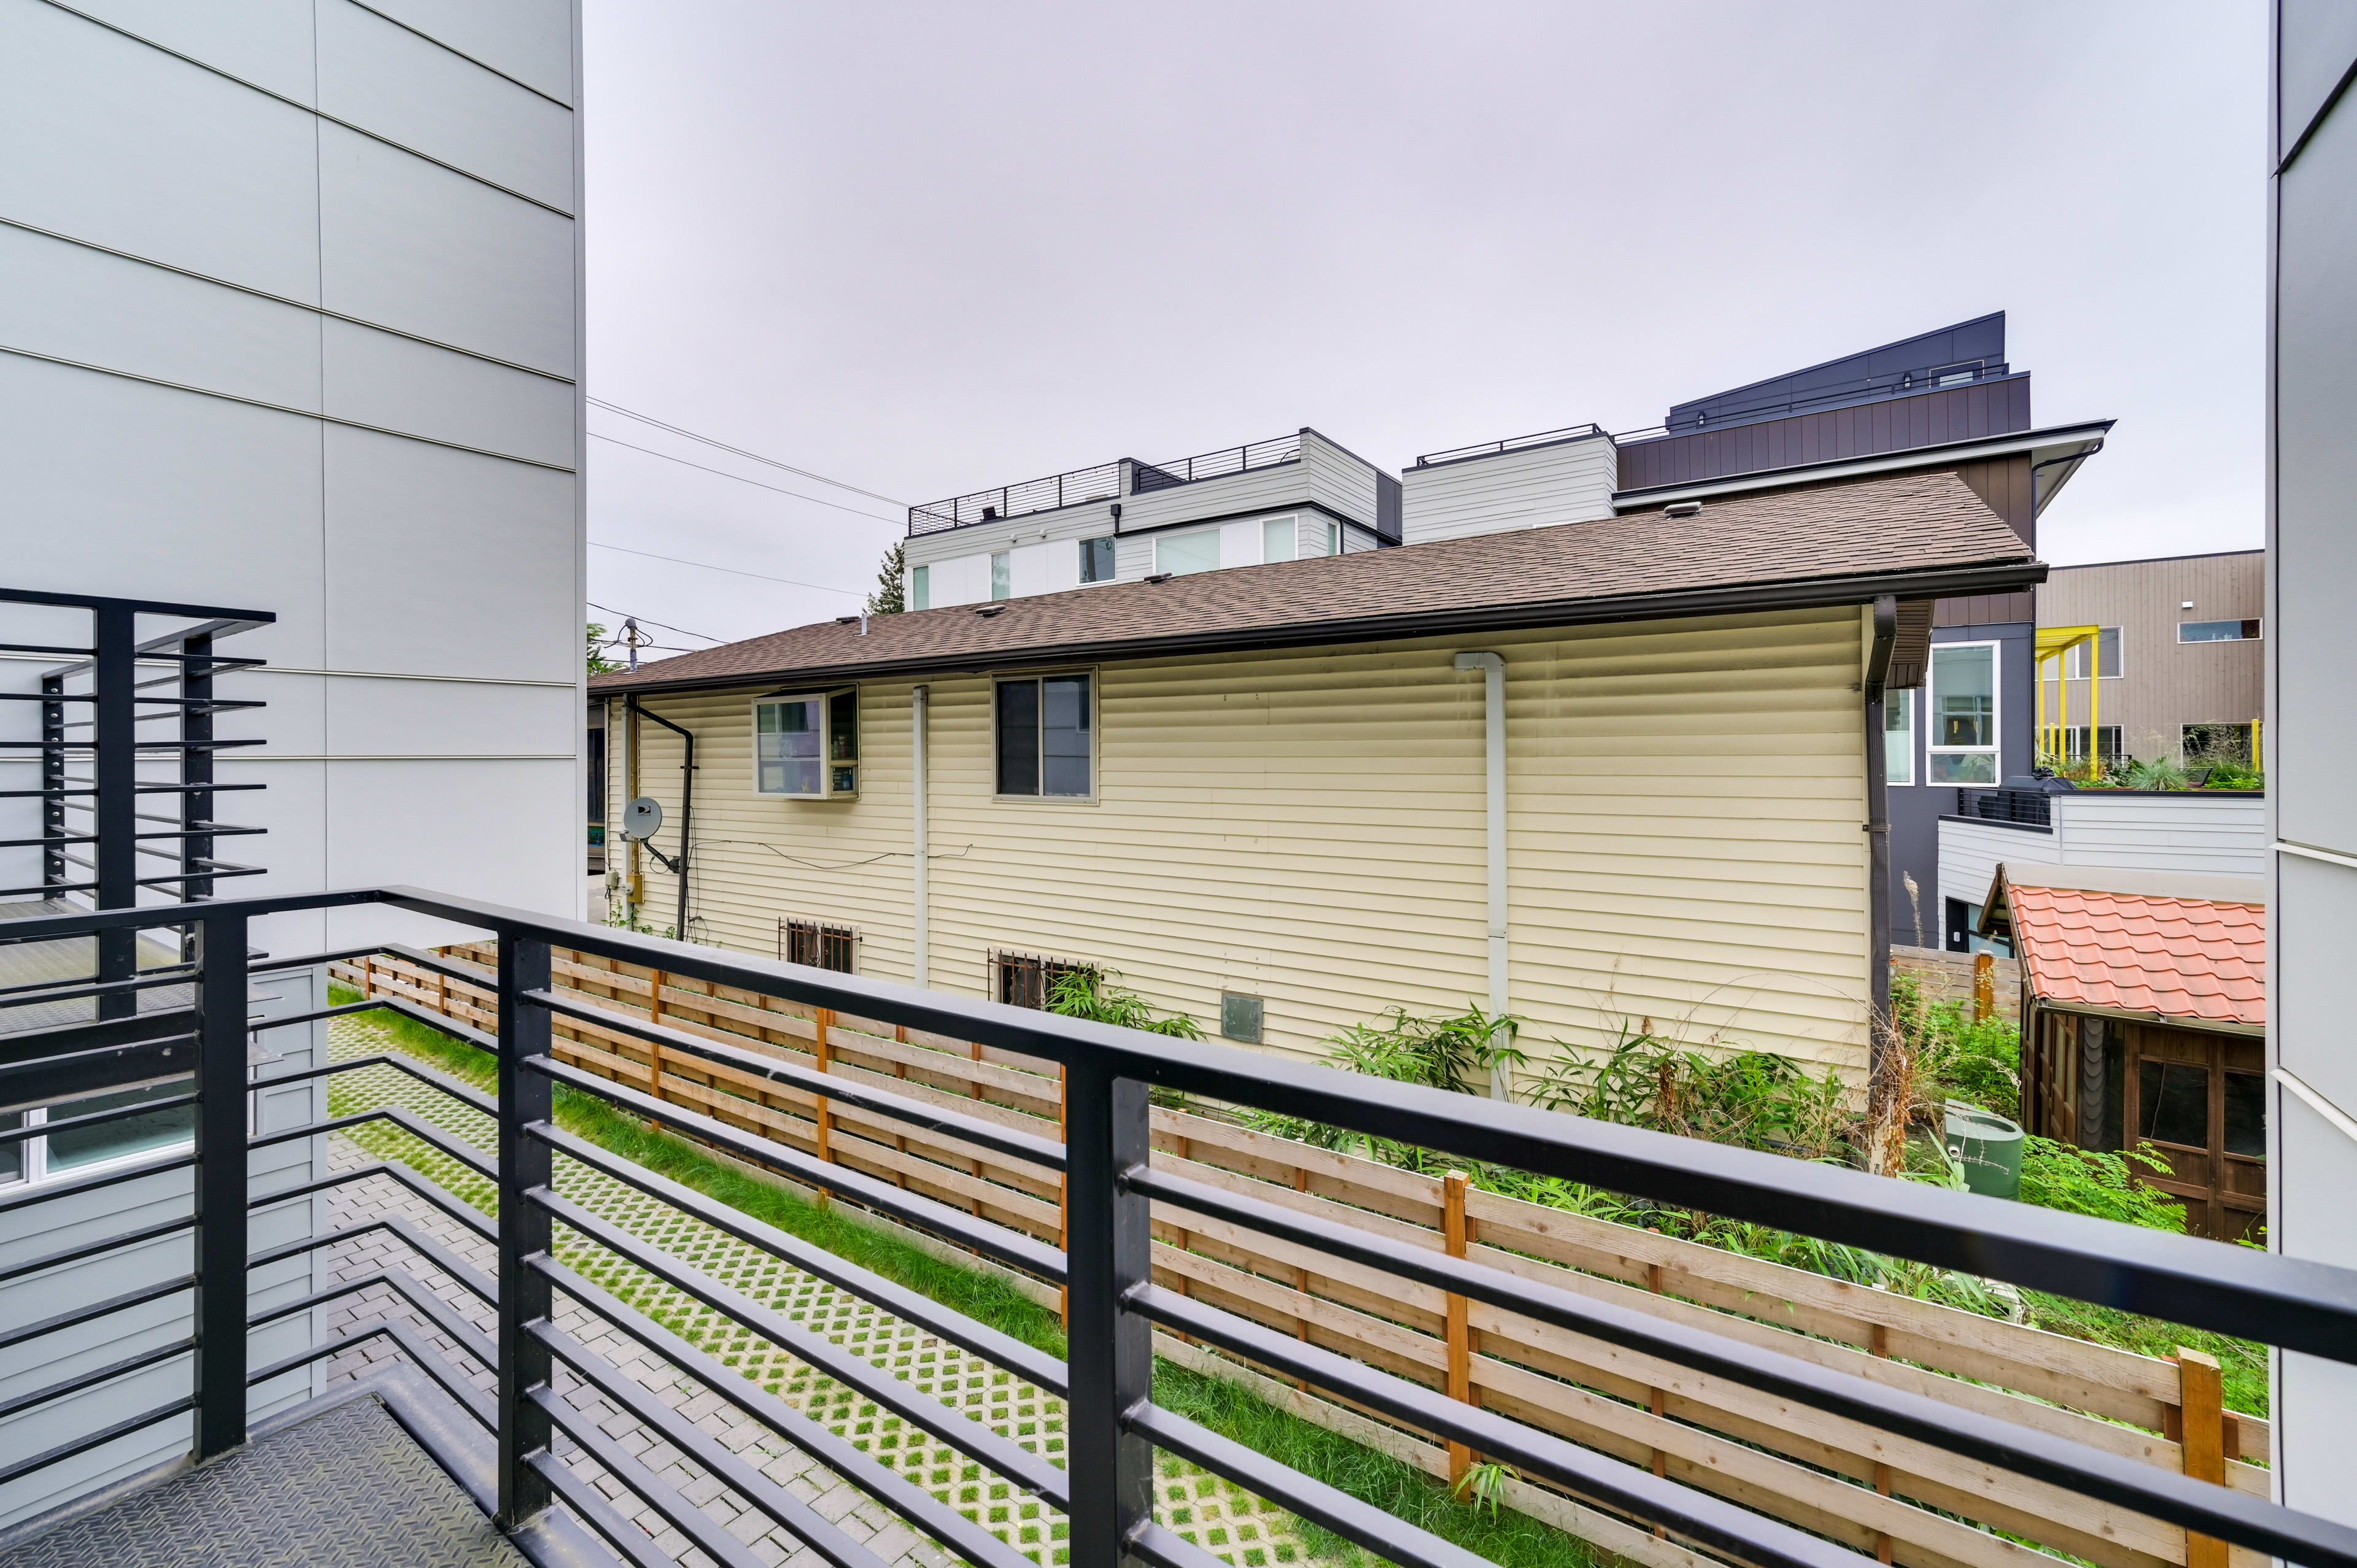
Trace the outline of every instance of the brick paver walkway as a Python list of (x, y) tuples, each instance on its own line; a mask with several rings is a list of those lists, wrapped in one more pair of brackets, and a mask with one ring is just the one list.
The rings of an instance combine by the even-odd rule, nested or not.
[[(754, 1301), (811, 1327), (1034, 1452), (1061, 1463), (1061, 1402), (981, 1359), (621, 1183), (558, 1155), (556, 1187), (561, 1195)], [(726, 1317), (560, 1227), (557, 1252), (566, 1265), (993, 1530), (1047, 1568), (1065, 1562), (1061, 1515)], [(949, 1554), (864, 1493), (745, 1417), (717, 1391), (705, 1388), (560, 1294), (556, 1324), (897, 1567), (943, 1568)], [(1181, 1460), (1163, 1455), (1157, 1467), (1157, 1518), (1235, 1568), (1273, 1568), (1312, 1562), (1290, 1515)], [(609, 1437), (770, 1563), (817, 1563), (817, 1558), (655, 1433), (559, 1368), (557, 1391)], [(379, 1066), (337, 1077), (330, 1099), (336, 1115), (396, 1103), (479, 1147), (493, 1142), (490, 1119), (404, 1074)], [(379, 1177), (336, 1189), (333, 1223), (339, 1230), (396, 1215), (488, 1274), (495, 1264), (490, 1245), (392, 1179)], [(398, 1159), (474, 1207), (490, 1208), (491, 1184), (391, 1123), (371, 1122), (331, 1138), (334, 1169)], [(389, 1266), (406, 1269), (460, 1317), (490, 1333), (490, 1309), (382, 1230), (339, 1245), (328, 1256), (336, 1280)], [(577, 1448), (560, 1440), (560, 1454), (683, 1563), (700, 1566), (711, 1561)], [(407, 1322), (456, 1366), (472, 1365), (446, 1337), (389, 1289), (374, 1289), (332, 1310), (332, 1333), (387, 1316)], [(339, 1059), (401, 1047), (398, 1038), (358, 1017), (331, 1025), (331, 1054)], [(376, 1339), (331, 1361), (330, 1379), (350, 1378), (396, 1349)], [(490, 1387), (490, 1373), (472, 1368), (478, 1387)]]

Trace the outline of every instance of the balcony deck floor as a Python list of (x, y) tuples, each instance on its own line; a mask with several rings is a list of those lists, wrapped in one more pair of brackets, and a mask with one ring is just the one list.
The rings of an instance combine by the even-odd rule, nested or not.
[(524, 1568), (525, 1562), (466, 1494), (372, 1398), (361, 1398), (279, 1431), (216, 1463), (136, 1491), (93, 1513), (68, 1521), (0, 1554), (4, 1568)]

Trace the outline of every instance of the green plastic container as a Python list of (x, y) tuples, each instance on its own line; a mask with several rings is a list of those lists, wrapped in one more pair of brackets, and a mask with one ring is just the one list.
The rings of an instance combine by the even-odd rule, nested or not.
[(1950, 1100), (1945, 1106), (1944, 1143), (1951, 1158), (1961, 1163), (1967, 1187), (1975, 1193), (2009, 1199), (2019, 1199), (2025, 1133), (2018, 1123), (1981, 1108)]

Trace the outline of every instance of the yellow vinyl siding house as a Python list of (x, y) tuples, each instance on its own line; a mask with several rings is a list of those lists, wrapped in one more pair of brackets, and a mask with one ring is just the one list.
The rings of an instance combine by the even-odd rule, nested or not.
[[(652, 845), (677, 858), (683, 794), (681, 727), (695, 736), (687, 936), (782, 957), (781, 919), (851, 928), (860, 972), (991, 995), (1002, 954), (1086, 963), (1219, 1034), (1224, 995), (1259, 999), (1262, 1045), (1303, 1055), (1388, 1006), (1448, 1013), (1491, 999), (1487, 678), (1473, 652), (1503, 661), (1506, 1008), (1525, 1019), (1525, 1049), (1608, 1045), (1624, 1021), (1862, 1071), (1878, 972), (1873, 877), (1867, 703), (1872, 666), (1911, 656), (1893, 646), (1891, 606), (1974, 581), (2031, 581), (2044, 570), (1960, 481), (1942, 476), (1749, 498), (1682, 520), (1652, 514), (1060, 594), (811, 628), (675, 659), (593, 682), (617, 736), (608, 822), (633, 794), (654, 796), (667, 814)], [(856, 768), (834, 799), (783, 799), (757, 788), (757, 703), (856, 691)], [(1003, 793), (1006, 680), (1086, 676), (1086, 794)], [(658, 931), (674, 923), (678, 883), (643, 849), (614, 871), (617, 892)]]

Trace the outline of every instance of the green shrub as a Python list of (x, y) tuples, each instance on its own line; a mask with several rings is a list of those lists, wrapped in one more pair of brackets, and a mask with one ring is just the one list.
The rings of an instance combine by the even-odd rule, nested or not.
[(2149, 1143), (2126, 1153), (2089, 1151), (2032, 1134), (2024, 1141), (2021, 1200), (2072, 1213), (2182, 1233), (2185, 1228), (2185, 1208), (2155, 1188), (2136, 1179), (2130, 1168), (2131, 1162), (2165, 1176), (2171, 1168)]
[(1815, 1078), (1791, 1057), (1749, 1050), (1717, 1055), (1676, 1047), (1623, 1018), (1616, 1044), (1598, 1058), (1569, 1054), (1549, 1063), (1531, 1099), (1545, 1109), (1815, 1160), (1847, 1159), (1856, 1121), (1848, 1089), (1831, 1069)]
[(1150, 1004), (1137, 993), (1112, 983), (1112, 976), (1093, 970), (1077, 969), (1057, 972), (1049, 986), (1045, 1009), (1060, 1015), (1086, 1019), (1187, 1039), (1203, 1039), (1204, 1031), (1192, 1018), (1180, 1014), (1157, 1018)]

